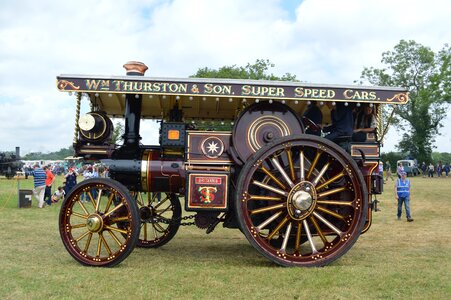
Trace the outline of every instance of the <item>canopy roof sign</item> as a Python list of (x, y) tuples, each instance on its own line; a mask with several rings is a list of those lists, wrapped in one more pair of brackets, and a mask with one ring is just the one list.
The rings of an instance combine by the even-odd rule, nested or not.
[(185, 118), (228, 119), (233, 120), (241, 106), (265, 100), (283, 102), (296, 111), (301, 111), (308, 101), (355, 102), (362, 103), (405, 104), (408, 100), (407, 90), (399, 88), (384, 87), (347, 86), (310, 84), (298, 82), (227, 79), (197, 78), (164, 78), (136, 76), (100, 76), (62, 75), (57, 77), (57, 86), (60, 91), (68, 92), (87, 93), (91, 101), (108, 114), (114, 116), (124, 115), (125, 94), (131, 94), (142, 95), (142, 117), (156, 119), (165, 118), (176, 103), (182, 109)]

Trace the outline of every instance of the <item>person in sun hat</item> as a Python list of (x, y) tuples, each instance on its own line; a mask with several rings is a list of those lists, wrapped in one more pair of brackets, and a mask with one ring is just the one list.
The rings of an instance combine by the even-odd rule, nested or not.
[(402, 208), (403, 202), (406, 211), (406, 215), (407, 219), (408, 222), (412, 222), (413, 218), (411, 217), (410, 204), (410, 199), (411, 189), (410, 180), (405, 177), (407, 177), (407, 173), (403, 170), (400, 174), (401, 178), (396, 180), (395, 189), (395, 198), (396, 198), (398, 202), (397, 217), (399, 221), (401, 218), (402, 212)]

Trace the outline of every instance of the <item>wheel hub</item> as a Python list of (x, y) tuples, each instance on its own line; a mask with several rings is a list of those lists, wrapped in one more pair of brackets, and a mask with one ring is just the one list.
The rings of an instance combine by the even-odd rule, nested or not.
[(147, 206), (144, 206), (139, 209), (140, 213), (140, 215), (141, 221), (147, 222), (146, 221), (150, 220), (153, 215), (152, 210), (151, 208)]
[(103, 220), (101, 216), (96, 214), (92, 214), (94, 215), (89, 216), (86, 222), (86, 225), (89, 231), (94, 232), (100, 232), (103, 227)]
[(308, 192), (301, 190), (302, 191), (297, 191), (293, 196), (293, 206), (299, 210), (307, 210), (310, 208), (313, 201), (312, 196)]
[(303, 181), (295, 185), (290, 192), (287, 199), (287, 207), (289, 214), (293, 219), (298, 220), (302, 220), (309, 216), (313, 211), (315, 207), (316, 203), (316, 191), (313, 186), (310, 182)]

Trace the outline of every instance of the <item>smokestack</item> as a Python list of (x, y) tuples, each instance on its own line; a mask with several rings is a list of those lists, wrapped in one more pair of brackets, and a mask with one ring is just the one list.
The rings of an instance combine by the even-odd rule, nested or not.
[(20, 159), (20, 147), (17, 146), (15, 149), (16, 155), (16, 159)]
[[(142, 97), (139, 95), (127, 94), (125, 104), (125, 125), (123, 139), (124, 137), (124, 146), (129, 147), (135, 148), (139, 146), (139, 142), (141, 138), (139, 134), (141, 111)], [(145, 64), (140, 62), (134, 61), (130, 61), (123, 65), (126, 70), (126, 76), (143, 76), (148, 68)]]

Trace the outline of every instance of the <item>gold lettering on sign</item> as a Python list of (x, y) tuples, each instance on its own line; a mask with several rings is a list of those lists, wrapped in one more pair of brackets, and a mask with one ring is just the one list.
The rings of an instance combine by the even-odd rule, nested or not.
[(357, 100), (376, 100), (377, 96), (375, 91), (355, 91), (351, 89), (348, 89), (343, 92), (344, 99)]
[[(137, 81), (132, 81), (114, 80), (113, 83), (116, 91), (135, 92), (159, 92), (182, 93), (187, 93), (188, 84), (176, 83), (167, 83), (169, 82), (156, 83)], [(95, 85), (92, 82), (91, 85)]]
[(308, 88), (298, 87), (294, 89), (295, 95), (295, 97), (303, 98), (316, 99), (333, 99), (335, 96), (335, 91), (330, 89), (320, 89)]
[(204, 90), (206, 94), (223, 95), (231, 95), (232, 93), (232, 86), (230, 85), (221, 85), (209, 84), (205, 84), (204, 86)]
[(285, 97), (284, 88), (280, 87), (276, 87), (258, 86), (243, 85), (241, 90), (242, 96), (251, 96), (272, 97)]

